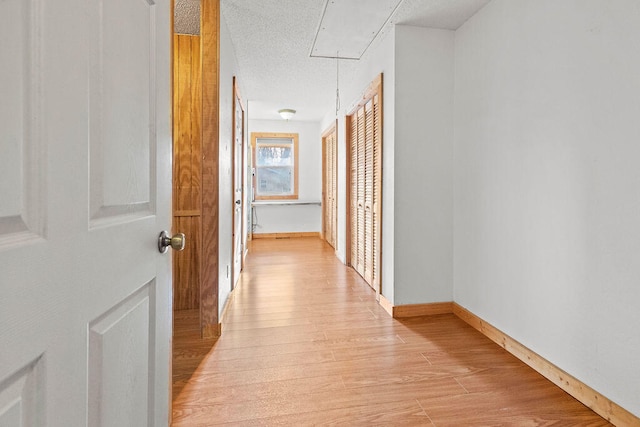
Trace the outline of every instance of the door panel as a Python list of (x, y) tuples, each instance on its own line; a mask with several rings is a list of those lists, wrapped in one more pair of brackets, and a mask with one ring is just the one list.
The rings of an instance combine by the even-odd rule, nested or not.
[(142, 426), (149, 425), (149, 420), (154, 418), (151, 412), (153, 405), (153, 394), (149, 388), (152, 384), (148, 374), (153, 373), (154, 351), (152, 345), (154, 309), (151, 302), (156, 283), (150, 282), (139, 291), (119, 303), (102, 316), (89, 324), (89, 404), (88, 413), (89, 425), (101, 426), (136, 425)]
[(44, 230), (44, 214), (42, 210), (42, 201), (39, 196), (43, 182), (40, 175), (42, 144), (38, 115), (41, 99), (36, 96), (40, 78), (36, 72), (40, 65), (38, 52), (40, 52), (42, 39), (37, 37), (37, 28), (32, 17), (41, 5), (37, 1), (8, 0), (0, 3), (0, 14), (3, 18), (3, 23), (0, 27), (0, 105), (0, 133), (3, 164), (0, 170), (0, 194), (2, 198), (0, 205), (0, 251), (4, 243), (8, 245), (41, 236)]
[(152, 6), (144, 0), (114, 0), (94, 3), (92, 13), (96, 31), (92, 32), (91, 56), (89, 81), (90, 87), (89, 97), (90, 101), (91, 203), (92, 225), (97, 227), (102, 221), (94, 221), (129, 213), (150, 214), (154, 210), (151, 187), (154, 183), (152, 177), (155, 165), (149, 154), (154, 151), (155, 139), (149, 132), (155, 127), (153, 109), (153, 99), (150, 90), (155, 87), (155, 64), (151, 63), (155, 41)]
[(141, 0), (94, 1), (64, 0), (51, 7), (40, 0), (6, 0), (0, 3), (4, 23), (0, 30), (0, 150), (7, 166), (0, 169), (0, 358), (0, 425), (35, 426), (115, 425), (120, 426), (168, 425), (169, 338), (171, 325), (170, 256), (159, 254), (156, 240), (161, 229), (169, 229), (171, 174), (171, 140), (169, 130), (169, 4), (164, 0), (151, 3)]
[(19, 371), (11, 378), (4, 382), (0, 390), (0, 425), (5, 426), (37, 426), (44, 425), (42, 418), (44, 411), (44, 400), (38, 391), (42, 389), (43, 385), (43, 363), (42, 358), (38, 358), (37, 360), (29, 364)]

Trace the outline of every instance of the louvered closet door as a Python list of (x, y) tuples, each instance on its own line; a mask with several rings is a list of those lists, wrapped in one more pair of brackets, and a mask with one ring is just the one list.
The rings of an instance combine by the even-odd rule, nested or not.
[(375, 81), (362, 102), (348, 119), (350, 158), (350, 200), (351, 212), (350, 216), (351, 238), (351, 264), (375, 290), (380, 291), (381, 183), (382, 124), (381, 105), (381, 78)]
[(327, 136), (324, 142), (325, 158), (324, 181), (325, 188), (324, 189), (324, 204), (323, 208), (324, 222), (324, 239), (331, 245), (331, 197), (330, 193), (331, 183), (330, 165), (331, 163), (330, 140), (331, 136)]
[(329, 188), (330, 194), (330, 212), (331, 220), (330, 222), (331, 226), (330, 231), (331, 229), (331, 245), (335, 248), (337, 241), (337, 137), (335, 129), (331, 136), (330, 143), (331, 158), (330, 167), (330, 182), (331, 184)]
[(382, 175), (382, 138), (381, 127), (382, 121), (380, 104), (381, 96), (379, 93), (374, 96), (372, 105), (373, 111), (373, 165), (374, 187), (372, 205), (372, 237), (373, 241), (372, 245), (373, 249), (372, 264), (372, 281), (374, 288), (380, 289), (380, 259), (381, 237), (381, 206), (382, 183), (381, 179)]
[(362, 108), (357, 111), (357, 156), (358, 160), (357, 181), (357, 226), (358, 230), (357, 239), (357, 243), (358, 247), (357, 252), (358, 256), (357, 260), (356, 269), (364, 278), (365, 274), (365, 261), (366, 257), (365, 238), (365, 196), (366, 176), (365, 135), (365, 130), (364, 109)]
[(323, 216), (324, 226), (323, 230), (325, 239), (331, 246), (335, 248), (337, 237), (337, 206), (336, 201), (337, 187), (337, 171), (336, 164), (337, 160), (336, 143), (337, 141), (335, 128), (323, 138), (324, 154), (324, 183)]
[(369, 284), (373, 284), (373, 263), (372, 261), (374, 253), (373, 240), (373, 216), (372, 212), (374, 188), (374, 175), (373, 146), (374, 142), (373, 133), (374, 126), (373, 121), (373, 101), (371, 100), (364, 106), (365, 118), (365, 136), (364, 151), (365, 163), (364, 161), (365, 175), (364, 208), (364, 278)]
[(358, 205), (357, 201), (358, 187), (358, 149), (357, 115), (350, 116), (350, 142), (349, 140), (350, 148), (350, 210), (351, 258), (351, 264), (357, 271), (358, 247)]

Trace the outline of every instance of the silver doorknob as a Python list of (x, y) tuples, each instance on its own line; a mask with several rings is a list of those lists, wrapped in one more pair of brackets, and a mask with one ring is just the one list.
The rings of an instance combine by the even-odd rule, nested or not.
[(158, 249), (160, 253), (166, 253), (169, 246), (173, 249), (177, 251), (182, 251), (185, 246), (185, 241), (186, 239), (184, 233), (178, 233), (171, 237), (169, 236), (167, 231), (162, 231), (158, 238)]

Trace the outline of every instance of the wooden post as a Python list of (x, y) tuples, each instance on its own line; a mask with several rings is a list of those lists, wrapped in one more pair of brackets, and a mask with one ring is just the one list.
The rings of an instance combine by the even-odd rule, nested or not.
[(218, 240), (219, 208), (219, 103), (220, 25), (220, 0), (201, 0), (202, 113), (202, 246), (200, 292), (200, 321), (202, 337), (209, 339), (220, 335), (218, 308), (218, 258), (219, 244)]

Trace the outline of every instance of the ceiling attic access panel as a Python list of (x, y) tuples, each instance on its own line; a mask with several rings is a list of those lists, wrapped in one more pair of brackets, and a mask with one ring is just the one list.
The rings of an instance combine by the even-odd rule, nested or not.
[(359, 60), (396, 11), (403, 0), (368, 0), (364, 2), (360, 0), (327, 0), (318, 26), (310, 54), (311, 57), (337, 58)]

